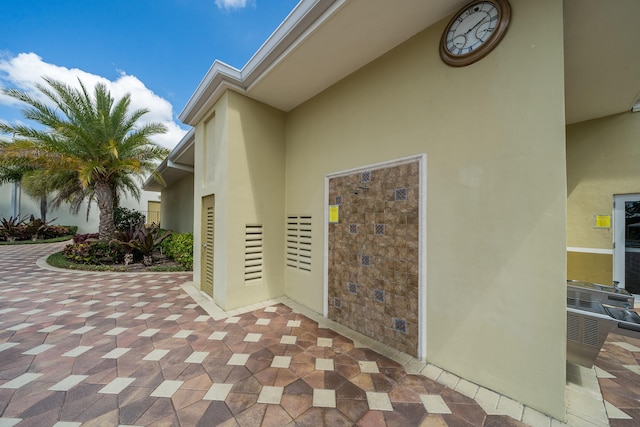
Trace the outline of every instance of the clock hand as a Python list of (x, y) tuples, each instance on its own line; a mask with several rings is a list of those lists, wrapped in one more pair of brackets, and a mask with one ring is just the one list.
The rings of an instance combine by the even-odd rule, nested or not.
[(476, 24), (466, 32), (465, 31), (465, 36), (474, 30), (483, 23), (485, 22), (486, 18), (486, 17), (482, 19)]

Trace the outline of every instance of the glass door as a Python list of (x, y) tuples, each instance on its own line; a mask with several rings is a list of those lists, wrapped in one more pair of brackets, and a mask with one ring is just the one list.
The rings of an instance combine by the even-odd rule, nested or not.
[(614, 281), (619, 282), (621, 287), (634, 294), (640, 294), (640, 194), (614, 195)]

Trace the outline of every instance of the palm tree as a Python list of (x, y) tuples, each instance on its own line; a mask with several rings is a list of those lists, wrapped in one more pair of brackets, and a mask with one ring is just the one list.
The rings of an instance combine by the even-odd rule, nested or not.
[(151, 173), (161, 182), (161, 178), (154, 172), (156, 163), (168, 155), (168, 151), (149, 140), (150, 136), (166, 132), (166, 127), (159, 123), (148, 123), (137, 127), (137, 122), (149, 110), (141, 109), (129, 112), (130, 98), (129, 93), (116, 101), (103, 83), (97, 83), (92, 96), (80, 80), (78, 89), (61, 82), (45, 77), (46, 86), (38, 84), (37, 89), (54, 104), (54, 108), (23, 91), (12, 89), (3, 89), (5, 94), (28, 105), (22, 111), (25, 118), (37, 122), (41, 127), (36, 128), (20, 124), (12, 125), (0, 122), (0, 131), (14, 136), (14, 141), (2, 143), (0, 147), (0, 164), (7, 166), (25, 165), (44, 174), (58, 193), (57, 202), (65, 201), (70, 202), (72, 211), (77, 211), (83, 201), (96, 202), (99, 209), (99, 233), (101, 238), (108, 239), (115, 235), (113, 209), (122, 192), (128, 192), (139, 201), (140, 191), (132, 178), (142, 179), (143, 175)]

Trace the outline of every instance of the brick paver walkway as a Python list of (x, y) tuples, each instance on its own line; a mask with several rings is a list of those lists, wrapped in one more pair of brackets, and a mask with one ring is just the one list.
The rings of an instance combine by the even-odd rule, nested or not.
[(53, 271), (37, 267), (35, 260), (64, 246), (52, 245), (0, 246), (0, 426), (106, 426), (129, 425), (152, 426), (307, 426), (418, 426), (511, 426), (524, 425), (505, 415), (488, 415), (474, 400), (424, 376), (407, 374), (401, 365), (369, 349), (359, 347), (352, 341), (281, 304), (215, 320), (180, 287), (192, 278), (190, 273), (100, 273)]

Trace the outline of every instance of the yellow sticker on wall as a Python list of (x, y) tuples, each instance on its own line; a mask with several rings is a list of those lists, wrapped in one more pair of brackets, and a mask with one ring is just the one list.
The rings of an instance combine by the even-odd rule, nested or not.
[(329, 223), (338, 223), (339, 221), (339, 205), (333, 205), (329, 206)]
[(595, 215), (594, 218), (594, 227), (597, 228), (610, 228), (611, 226), (611, 216), (609, 215)]

